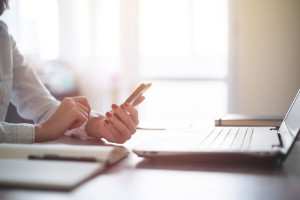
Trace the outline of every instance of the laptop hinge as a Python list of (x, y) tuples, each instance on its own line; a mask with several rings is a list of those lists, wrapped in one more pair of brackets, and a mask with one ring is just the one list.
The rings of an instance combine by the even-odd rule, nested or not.
[(272, 130), (277, 130), (277, 134), (279, 142), (279, 144), (273, 145), (272, 144), (272, 148), (283, 148), (283, 143), (281, 135), (278, 129), (274, 128), (275, 129), (269, 129)]
[(279, 127), (271, 127), (270, 129), (271, 131), (274, 130), (278, 132), (279, 132)]

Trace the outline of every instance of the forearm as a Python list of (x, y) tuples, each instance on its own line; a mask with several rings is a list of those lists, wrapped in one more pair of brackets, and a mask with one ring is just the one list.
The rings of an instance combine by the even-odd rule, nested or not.
[(35, 132), (35, 138), (34, 142), (38, 143), (42, 142), (46, 142), (49, 141), (54, 140), (56, 139), (54, 134), (49, 134), (50, 131), (48, 129), (52, 127), (43, 126), (43, 124), (37, 124), (34, 126)]

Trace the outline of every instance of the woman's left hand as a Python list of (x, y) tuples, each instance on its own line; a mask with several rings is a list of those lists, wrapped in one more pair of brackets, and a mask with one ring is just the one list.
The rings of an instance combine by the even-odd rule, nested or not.
[(136, 131), (136, 127), (139, 123), (138, 112), (134, 106), (138, 105), (145, 99), (144, 96), (141, 96), (134, 105), (132, 105), (126, 102), (120, 106), (116, 105), (117, 104), (112, 104), (112, 110), (106, 113), (106, 116), (95, 117), (91, 117), (88, 121), (85, 128), (88, 135), (99, 138), (103, 138), (110, 142), (123, 144), (124, 143), (131, 138), (131, 137)]

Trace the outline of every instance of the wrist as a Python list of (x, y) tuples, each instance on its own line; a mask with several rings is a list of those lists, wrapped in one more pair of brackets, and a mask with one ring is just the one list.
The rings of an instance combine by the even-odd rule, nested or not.
[(35, 142), (44, 142), (49, 141), (54, 139), (55, 138), (50, 138), (49, 135), (51, 136), (51, 134), (48, 134), (48, 129), (46, 125), (42, 124), (37, 124), (33, 127), (35, 127)]
[(100, 133), (101, 127), (102, 122), (103, 122), (105, 117), (104, 116), (100, 116), (99, 115), (95, 116), (91, 116), (87, 122), (86, 127), (85, 125), (85, 130), (87, 134), (88, 135), (93, 137), (97, 137), (99, 138), (101, 137), (99, 133)]
[(43, 131), (42, 126), (39, 124), (38, 124), (34, 126), (35, 132), (35, 142), (41, 142), (44, 140), (42, 139), (43, 133), (42, 135)]

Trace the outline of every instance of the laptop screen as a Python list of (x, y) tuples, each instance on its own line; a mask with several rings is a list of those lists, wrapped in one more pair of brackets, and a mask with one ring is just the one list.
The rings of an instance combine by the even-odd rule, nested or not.
[(286, 154), (287, 155), (292, 146), (295, 141), (295, 138), (299, 132), (300, 128), (300, 90), (299, 90), (290, 108), (285, 117), (283, 122), (280, 127), (280, 130), (279, 130), (282, 140), (284, 146), (284, 150)]
[(294, 101), (292, 106), (291, 107), (284, 120), (287, 127), (293, 135), (295, 137), (297, 134), (300, 128), (300, 102), (299, 91)]

